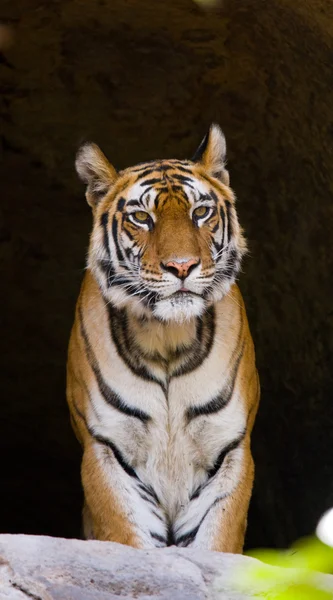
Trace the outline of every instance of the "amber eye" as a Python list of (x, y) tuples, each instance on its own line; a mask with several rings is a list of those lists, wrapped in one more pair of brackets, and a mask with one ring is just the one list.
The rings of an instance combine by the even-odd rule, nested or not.
[(207, 215), (210, 209), (208, 207), (204, 206), (200, 206), (193, 211), (193, 216), (195, 216), (197, 218), (201, 218)]
[(152, 218), (147, 212), (143, 211), (136, 211), (134, 212), (129, 214), (128, 217), (129, 220), (136, 225), (139, 225), (137, 224), (148, 226), (148, 230), (152, 230), (154, 226), (154, 222)]
[(150, 220), (150, 216), (146, 212), (142, 211), (136, 211), (134, 214), (135, 219), (140, 222), (145, 223), (143, 222), (147, 222)]

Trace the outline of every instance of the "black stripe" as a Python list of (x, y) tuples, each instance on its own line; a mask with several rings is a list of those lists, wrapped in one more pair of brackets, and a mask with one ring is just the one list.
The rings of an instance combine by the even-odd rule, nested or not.
[(155, 197), (154, 202), (155, 209), (158, 209), (159, 202), (161, 194), (162, 194), (166, 191), (163, 189), (159, 191)]
[(107, 212), (106, 212), (102, 214), (100, 222), (102, 227), (103, 227), (103, 244), (106, 252), (109, 258), (111, 258), (111, 254), (110, 250), (108, 234), (107, 228), (108, 224), (108, 216), (109, 216)]
[(228, 453), (235, 449), (240, 445), (243, 440), (245, 436), (246, 429), (238, 438), (229, 443), (226, 447), (222, 449), (215, 462), (213, 466), (207, 471), (209, 479), (215, 476), (221, 467)]
[(155, 504), (159, 505), (160, 503), (159, 499), (155, 491), (152, 487), (152, 486), (145, 484), (142, 482), (140, 482), (139, 487), (142, 490), (148, 495), (149, 495), (154, 502)]
[(122, 212), (123, 209), (126, 201), (124, 197), (120, 197), (122, 198), (119, 198), (117, 205), (117, 211)]
[[(129, 465), (116, 445), (108, 439), (94, 432), (93, 428), (89, 427), (85, 417), (81, 412), (76, 404), (74, 397), (72, 396), (72, 402), (76, 413), (84, 423), (86, 428), (89, 433), (96, 441), (112, 450), (113, 454), (120, 465), (125, 471), (129, 475), (139, 481), (138, 486), (141, 489), (147, 494), (147, 498), (142, 496), (139, 491), (140, 496), (145, 500), (149, 502), (156, 507), (156, 504), (160, 505), (157, 495), (151, 486), (147, 485), (140, 481), (140, 480), (134, 469)], [(153, 513), (158, 519), (164, 522), (161, 516), (154, 510)]]
[(147, 177), (145, 176), (151, 175), (155, 170), (156, 172), (156, 166), (153, 165), (153, 166), (144, 169), (142, 166), (141, 169), (134, 170), (133, 172), (137, 172), (141, 173), (137, 176), (136, 182), (142, 178)]
[(172, 546), (176, 544), (175, 539), (173, 528), (172, 524), (170, 523), (168, 524), (167, 537), (167, 546)]
[(133, 373), (145, 380), (156, 383), (166, 392), (166, 388), (164, 383), (149, 372), (146, 366), (143, 362), (142, 351), (131, 337), (128, 330), (127, 313), (123, 308), (119, 310), (110, 303), (105, 300), (106, 307), (108, 312), (111, 336), (117, 350), (118, 354)]
[(113, 278), (115, 274), (115, 271), (112, 263), (108, 260), (101, 260), (97, 262), (99, 263), (98, 264), (104, 274), (105, 274), (107, 282), (107, 287), (110, 287), (111, 283), (111, 278)]
[(172, 188), (173, 192), (184, 192), (183, 188), (179, 185), (177, 184), (173, 184), (172, 182)]
[(207, 201), (205, 200), (210, 201), (211, 199), (211, 198), (210, 194), (205, 193), (204, 195), (204, 193), (200, 193), (199, 198), (200, 201)]
[[(133, 232), (130, 230), (126, 228), (125, 232), (127, 237), (131, 241), (135, 240), (135, 236)], [(127, 255), (127, 250), (132, 250), (134, 246), (133, 244), (132, 248), (125, 248), (125, 252)], [(135, 244), (135, 248), (139, 247), (137, 246), (139, 245)], [(130, 270), (129, 267), (128, 270)], [(125, 218), (124, 221), (126, 218), (125, 216)]]
[(113, 453), (116, 459), (119, 464), (128, 475), (136, 479), (139, 479), (134, 469), (127, 463), (122, 454), (115, 444), (108, 439), (98, 434), (95, 434), (92, 429), (89, 429), (89, 432), (96, 441), (112, 450)]
[(175, 179), (180, 182), (186, 185), (188, 185), (194, 189), (194, 183), (192, 178), (181, 174), (173, 173), (170, 175), (170, 179), (173, 180)]
[(219, 202), (219, 201), (218, 197), (213, 189), (210, 189), (209, 195), (211, 199), (213, 199), (216, 204), (216, 206)]
[(153, 185), (157, 183), (162, 183), (163, 181), (164, 180), (160, 177), (161, 178), (151, 178), (141, 182), (141, 187), (146, 186)]
[(150, 291), (149, 294), (144, 295), (144, 291), (142, 294), (142, 303), (148, 308), (152, 309), (152, 307), (156, 302), (158, 298), (158, 294), (154, 292)]
[[(101, 260), (97, 262), (99, 266), (105, 275), (107, 279), (107, 287), (111, 287), (112, 285), (116, 286), (120, 286), (127, 285), (131, 283), (130, 279), (121, 274), (116, 272), (113, 265), (111, 261), (107, 260)], [(131, 293), (136, 290), (136, 286), (133, 284), (132, 288), (127, 288)], [(126, 269), (128, 267), (123, 267)]]
[(171, 165), (171, 168), (175, 168), (180, 171), (186, 174), (187, 174), (191, 177), (193, 177), (193, 172), (189, 169), (191, 168), (186, 168), (183, 166), (179, 164), (175, 164), (177, 165)]
[[(132, 371), (136, 374), (140, 375), (142, 378), (150, 380), (161, 384), (161, 382), (154, 377), (147, 369), (145, 365), (142, 362), (141, 356), (142, 354), (142, 349), (136, 345), (131, 331), (128, 325), (128, 317), (126, 311), (123, 311), (122, 326), (122, 330), (124, 345), (122, 345), (122, 349), (123, 353), (122, 357), (125, 356), (125, 352), (127, 352), (127, 358), (130, 359), (129, 363)], [(109, 305), (109, 315), (112, 309), (110, 304)]]
[(118, 221), (116, 215), (114, 215), (112, 222), (112, 230), (113, 238), (116, 248), (116, 252), (118, 260), (121, 263), (123, 260), (123, 256), (119, 245), (118, 236)]
[(221, 205), (220, 210), (220, 215), (222, 223), (222, 234), (221, 239), (220, 250), (223, 248), (224, 244), (225, 226), (225, 216), (224, 209)]
[(178, 539), (176, 535), (176, 544), (177, 546), (181, 545), (187, 547), (195, 538), (201, 524), (201, 521), (198, 526), (191, 530), (189, 532), (178, 537)]
[[(83, 387), (88, 398), (90, 402), (90, 405), (96, 417), (99, 418), (96, 412), (95, 406), (94, 405), (92, 401), (90, 393), (86, 383), (84, 380), (79, 380), (73, 371), (72, 373), (77, 382), (79, 386), (83, 385)], [(74, 395), (72, 393), (72, 400), (74, 408), (77, 414), (84, 423), (85, 427), (89, 432), (89, 428), (85, 417), (81, 411), (79, 409), (75, 401)]]
[[(201, 348), (204, 326), (203, 320), (201, 319), (196, 322), (196, 337), (194, 343), (195, 347), (194, 352), (196, 352), (197, 348)], [(180, 358), (184, 353), (186, 358), (192, 350), (192, 346), (189, 348), (188, 346), (184, 347), (180, 346), (175, 349), (174, 351), (170, 351), (170, 355), (172, 359)]]
[(163, 523), (164, 523), (164, 520), (161, 515), (156, 512), (156, 510), (153, 510), (151, 511), (153, 515), (157, 518)]
[[(238, 446), (244, 438), (246, 433), (246, 427), (241, 435), (237, 439), (233, 441), (229, 444), (221, 451), (213, 465), (207, 472), (208, 476), (208, 480), (197, 488), (190, 496), (190, 501), (198, 497), (202, 491), (209, 483), (211, 479), (217, 472), (221, 467), (224, 460), (228, 452), (229, 452)], [(239, 334), (238, 339), (241, 340), (244, 323), (243, 315), (240, 310), (241, 318), (241, 325)], [(243, 352), (245, 343), (244, 339), (242, 346), (241, 355)], [(239, 342), (238, 341), (235, 348), (238, 348)], [(234, 350), (233, 356), (235, 352)]]
[(141, 207), (145, 210), (147, 210), (147, 207), (144, 201), (144, 200), (146, 196), (149, 200), (149, 194), (151, 190), (148, 190), (144, 189), (139, 198), (139, 203)]
[[(138, 481), (138, 487), (143, 488), (147, 487), (141, 481), (133, 467), (127, 463), (122, 453), (119, 449), (112, 441), (105, 437), (95, 433), (92, 428), (87, 427), (90, 434), (94, 440), (112, 450), (114, 456), (119, 464), (128, 475)], [(151, 511), (160, 521), (164, 522), (162, 518), (156, 511)], [(147, 496), (146, 498), (139, 494), (145, 501), (152, 503), (151, 499)], [(152, 491), (154, 495), (157, 497), (153, 489)]]
[[(85, 417), (78, 408), (73, 397), (72, 398), (73, 406), (78, 415), (83, 421), (89, 433), (96, 441), (112, 450), (117, 461), (127, 474), (139, 481), (138, 487), (143, 490), (147, 495), (146, 497), (139, 492), (139, 495), (146, 501), (155, 506), (160, 504), (157, 495), (151, 486), (146, 485), (142, 482), (140, 480), (134, 469), (129, 465), (116, 445), (110, 440), (94, 432), (93, 428), (89, 427)], [(164, 522), (161, 516), (156, 511), (152, 511), (155, 516), (160, 520)]]
[(221, 392), (214, 398), (205, 404), (189, 407), (186, 413), (187, 422), (190, 422), (193, 418), (204, 415), (209, 415), (217, 413), (228, 405), (233, 395), (235, 383), (236, 382), (239, 366), (243, 355), (245, 342), (244, 340), (241, 348), (229, 377)]
[(179, 166), (187, 165), (187, 166), (191, 167), (191, 161), (187, 159), (179, 160), (181, 159), (170, 159), (166, 161), (165, 160), (164, 168), (173, 168), (176, 164), (176, 168), (179, 168)]
[(203, 292), (203, 296), (205, 299), (210, 296), (215, 287), (218, 287), (221, 282), (225, 282), (227, 280), (234, 280), (238, 273), (240, 268), (241, 262), (241, 254), (237, 249), (233, 248), (222, 255), (222, 262), (218, 262), (221, 260), (221, 255), (218, 259), (216, 263), (217, 268), (212, 282)]
[(151, 504), (155, 507), (156, 505), (155, 501), (147, 495), (146, 494), (142, 494), (139, 492), (140, 497), (147, 502)]
[[(213, 344), (215, 331), (215, 316), (214, 307), (210, 307), (205, 313), (202, 319), (198, 320), (197, 325), (196, 339), (195, 340), (191, 347), (188, 347), (182, 350), (182, 354), (184, 358), (184, 362), (172, 373), (173, 377), (187, 374), (198, 368), (209, 355)], [(175, 356), (181, 355), (179, 349)]]
[(204, 153), (207, 148), (209, 138), (210, 130), (209, 130), (204, 137), (191, 160), (196, 163), (197, 162), (201, 162)]
[[(133, 248), (125, 248), (125, 254), (128, 260), (134, 259)], [(129, 237), (132, 239), (130, 235)]]
[(225, 245), (226, 244), (230, 241), (233, 233), (232, 229), (231, 214), (231, 205), (229, 201), (227, 200), (225, 200), (226, 211), (227, 215), (227, 229)]
[(214, 240), (213, 241), (213, 245), (217, 253), (218, 252), (221, 250), (221, 245)]
[(139, 206), (139, 202), (138, 199), (134, 199), (127, 201), (127, 206)]
[(104, 399), (107, 403), (109, 405), (120, 412), (129, 416), (134, 417), (146, 424), (151, 418), (147, 413), (137, 408), (128, 406), (125, 401), (108, 386), (104, 379), (100, 370), (93, 350), (89, 341), (87, 333), (84, 326), (81, 306), (79, 309), (79, 315), (81, 334), (84, 341), (89, 363), (95, 375), (99, 390)]
[[(220, 226), (220, 223), (218, 219), (217, 220), (215, 224), (213, 228), (212, 226), (211, 232), (215, 235)], [(219, 251), (220, 248), (221, 250), (221, 244), (217, 244), (213, 239), (213, 243), (216, 250)], [(215, 215), (215, 211), (216, 212), (215, 210), (212, 214), (212, 219)], [(222, 241), (223, 243), (223, 238)]]
[(225, 279), (233, 279), (236, 275), (239, 269), (240, 263), (240, 258), (237, 251), (238, 250), (232, 249), (229, 254), (228, 258), (228, 262), (226, 266), (224, 266), (222, 271), (224, 280)]
[[(148, 293), (144, 290), (140, 290), (140, 285), (135, 283), (124, 274), (116, 272), (112, 262), (108, 260), (103, 259), (98, 261), (98, 265), (105, 275), (108, 289), (112, 286), (120, 286), (118, 287), (126, 286), (126, 293), (133, 296), (135, 295), (142, 298), (144, 303), (151, 304), (156, 301), (157, 295), (153, 292)], [(126, 249), (123, 258), (130, 256), (133, 256), (133, 247), (130, 249)], [(122, 260), (122, 268), (130, 274), (131, 272), (129, 267)], [(126, 233), (130, 239), (131, 236), (126, 231)]]
[(176, 546), (182, 545), (180, 546), (186, 547), (194, 540), (197, 534), (200, 527), (208, 514), (216, 504), (227, 497), (227, 493), (215, 499), (216, 500), (212, 504), (206, 511), (202, 518), (197, 526), (185, 534), (178, 537), (176, 535)]
[(167, 545), (167, 539), (160, 535), (156, 533), (152, 532), (150, 532), (151, 537), (156, 540), (165, 545)]
[(195, 490), (189, 497), (190, 502), (191, 501), (199, 497), (203, 489), (205, 489), (208, 482), (209, 484), (210, 480), (210, 478), (208, 481), (201, 485), (197, 488)]

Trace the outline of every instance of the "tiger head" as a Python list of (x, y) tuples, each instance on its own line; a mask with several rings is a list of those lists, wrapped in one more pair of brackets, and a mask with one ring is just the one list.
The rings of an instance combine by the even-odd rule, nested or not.
[(191, 160), (158, 160), (145, 163), (117, 172), (95, 144), (85, 144), (78, 152), (76, 166), (79, 176), (87, 185), (86, 198), (92, 208), (94, 220), (88, 257), (88, 267), (93, 273), (106, 300), (119, 308), (128, 307), (139, 316), (154, 317), (160, 320), (182, 322), (201, 315), (207, 308), (227, 294), (237, 275), (246, 246), (235, 210), (235, 197), (229, 185), (229, 177), (225, 167), (226, 145), (224, 136), (219, 126), (213, 124)]

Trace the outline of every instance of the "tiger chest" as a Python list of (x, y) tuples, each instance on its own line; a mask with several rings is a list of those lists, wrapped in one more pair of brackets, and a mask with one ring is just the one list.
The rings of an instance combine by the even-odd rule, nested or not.
[(167, 399), (168, 405), (164, 423), (164, 447), (159, 447), (159, 425), (152, 424), (149, 452), (157, 457), (156, 468), (153, 478), (158, 482), (161, 490), (165, 489), (165, 496), (171, 500), (186, 502), (193, 492), (206, 481), (208, 471), (212, 469), (222, 449), (228, 445), (238, 434), (244, 423), (242, 407), (237, 394), (227, 406), (220, 410), (201, 413), (199, 409), (207, 406), (213, 395), (208, 380), (201, 391), (196, 377), (189, 377), (171, 380)]
[(201, 371), (171, 379), (165, 391), (155, 384), (139, 382), (134, 379), (126, 388), (126, 398), (134, 405), (144, 407), (145, 414), (150, 417), (145, 420), (138, 417), (127, 417), (120, 412), (107, 415), (101, 423), (104, 435), (115, 443), (122, 454), (124, 459), (135, 471), (140, 479), (146, 484), (152, 486), (162, 503), (171, 514), (187, 501), (193, 492), (207, 480), (207, 474), (213, 467), (222, 449), (228, 445), (238, 434), (244, 424), (244, 418), (241, 401), (236, 390), (228, 404), (219, 410), (217, 405), (209, 405), (212, 399), (216, 398), (223, 382), (220, 377), (205, 377), (205, 373)]

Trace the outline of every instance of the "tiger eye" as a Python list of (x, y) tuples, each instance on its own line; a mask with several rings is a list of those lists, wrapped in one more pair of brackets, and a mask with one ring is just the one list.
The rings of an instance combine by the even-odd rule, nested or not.
[(208, 208), (204, 206), (200, 206), (194, 210), (194, 215), (197, 217), (202, 217), (206, 215), (208, 211)]
[(134, 213), (135, 219), (141, 222), (143, 222), (148, 221), (149, 217), (149, 216), (146, 212), (142, 211), (138, 211)]

